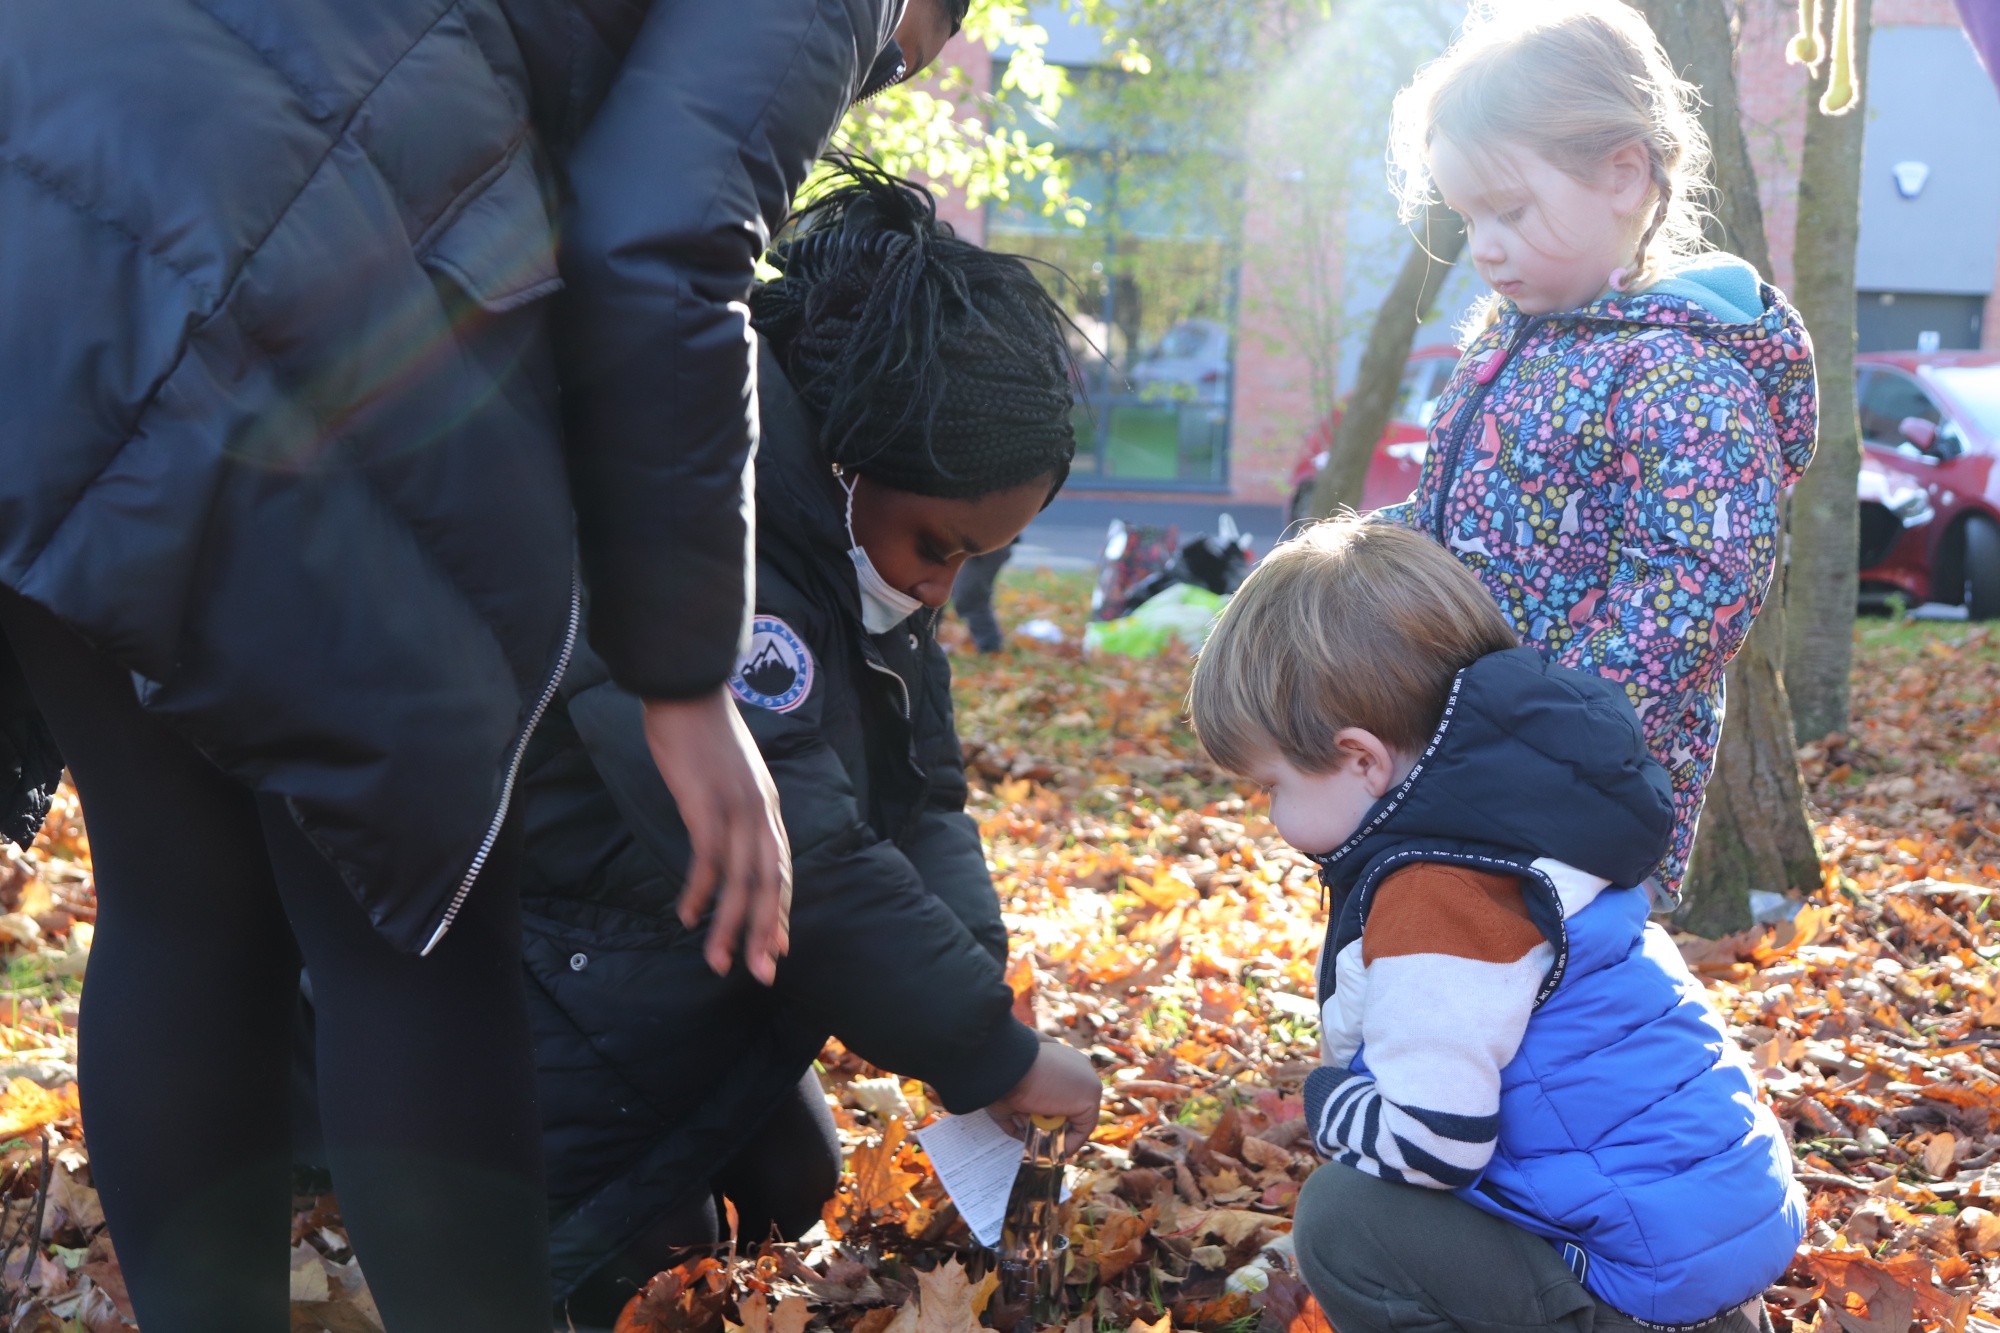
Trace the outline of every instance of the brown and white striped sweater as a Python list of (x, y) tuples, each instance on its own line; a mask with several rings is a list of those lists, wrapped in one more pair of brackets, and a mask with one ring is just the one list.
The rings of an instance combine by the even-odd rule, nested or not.
[[(1449, 864), (1421, 863), (1393, 872), (1376, 889), (1362, 934), (1334, 959), (1334, 993), (1322, 998), (1323, 1064), (1306, 1081), (1307, 1116), (1317, 1148), (1329, 1158), (1386, 1179), (1446, 1190), (1474, 1182), (1492, 1155), (1497, 1134), (1502, 1071), (1519, 1048), (1555, 950), (1528, 917), (1518, 878)], [(1567, 919), (1584, 909), (1609, 882), (1545, 858), (1534, 864), (1555, 884)]]

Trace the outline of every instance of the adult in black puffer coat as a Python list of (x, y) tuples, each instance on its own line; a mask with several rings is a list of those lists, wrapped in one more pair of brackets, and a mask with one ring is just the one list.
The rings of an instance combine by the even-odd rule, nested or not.
[(680, 929), (671, 912), (690, 853), (676, 807), (650, 773), (637, 702), (588, 655), (574, 662), (524, 765), (528, 990), (537, 1033), (553, 1204), (555, 1277), (578, 1324), (609, 1323), (635, 1286), (672, 1261), (674, 1249), (717, 1239), (716, 1194), (729, 1196), (749, 1241), (809, 1227), (838, 1180), (840, 1153), (811, 1063), (830, 1034), (873, 1064), (930, 1083), (948, 1110), (1059, 1113), (1094, 1126), (1099, 1085), (1088, 1061), (1070, 1047), (1045, 1044), (1012, 1016), (1004, 930), (976, 825), (969, 816), (946, 658), (932, 631), (966, 556), (1007, 546), (1061, 484), (1074, 447), (1062, 318), (1025, 264), (952, 238), (921, 191), (855, 164), (848, 184), (811, 209), (776, 253), (785, 275), (751, 300), (766, 349), (760, 364), (756, 607), (752, 640), (730, 684), (777, 784), (796, 865), (790, 948), (770, 989), (704, 967), (702, 932)]
[(751, 342), (740, 311), (757, 254), (852, 97), (927, 58), (952, 24), (953, 0), (374, 0), (79, 0), (0, 6), (0, 633), (0, 830), (25, 837), (65, 755), (90, 821), (102, 917), (84, 1002), (82, 1070), (94, 1170), (134, 1302), (148, 1332), (282, 1328), (286, 1317), (286, 1050), (301, 954), (314, 982), (327, 1142), (350, 1229), (391, 1329), (546, 1328), (542, 1195), (514, 912), (518, 829), (506, 819), (515, 763), (578, 635), (574, 551), (593, 594), (591, 636), (614, 675), (646, 700), (664, 771), (704, 790), (689, 825), (721, 857), (728, 920), (760, 883), (762, 966), (780, 927), (783, 851), (754, 751), (732, 743), (724, 683), (744, 631)]

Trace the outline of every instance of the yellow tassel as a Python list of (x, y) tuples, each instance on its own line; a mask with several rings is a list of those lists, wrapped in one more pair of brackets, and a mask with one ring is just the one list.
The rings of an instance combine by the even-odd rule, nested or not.
[(1860, 101), (1860, 89), (1855, 73), (1856, 16), (1854, 10), (1854, 0), (1836, 0), (1832, 28), (1832, 48), (1826, 88), (1819, 104), (1820, 110), (1826, 115), (1843, 115)]
[(1786, 59), (1788, 63), (1804, 65), (1816, 75), (1825, 50), (1819, 35), (1821, 24), (1821, 0), (1798, 0), (1799, 30), (1786, 47)]

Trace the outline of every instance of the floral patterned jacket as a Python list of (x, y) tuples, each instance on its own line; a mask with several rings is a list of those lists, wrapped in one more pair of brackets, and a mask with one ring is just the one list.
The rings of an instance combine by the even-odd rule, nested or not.
[(1384, 516), (1421, 529), (1455, 553), (1486, 584), (1527, 644), (1558, 663), (1621, 683), (1638, 713), (1651, 751), (1672, 776), (1677, 823), (1673, 847), (1655, 875), (1660, 888), (1677, 897), (1717, 747), (1724, 711), (1724, 667), (1740, 645), (1771, 583), (1779, 553), (1780, 497), (1809, 463), (1816, 439), (1817, 401), (1811, 342), (1796, 311), (1740, 260), (1715, 255), (1644, 292), (1612, 295), (1577, 310), (1531, 317), (1502, 301), (1496, 319), (1473, 337), (1438, 407), (1417, 492)]

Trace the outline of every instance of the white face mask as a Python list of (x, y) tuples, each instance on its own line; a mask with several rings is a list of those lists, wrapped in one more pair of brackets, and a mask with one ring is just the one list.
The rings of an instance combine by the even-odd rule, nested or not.
[(857, 572), (864, 628), (871, 634), (881, 634), (893, 629), (924, 606), (920, 600), (892, 587), (879, 575), (866, 551), (854, 536), (852, 525), (852, 511), (855, 482), (841, 477), (840, 482), (847, 494), (846, 524), (851, 545), (847, 552)]

